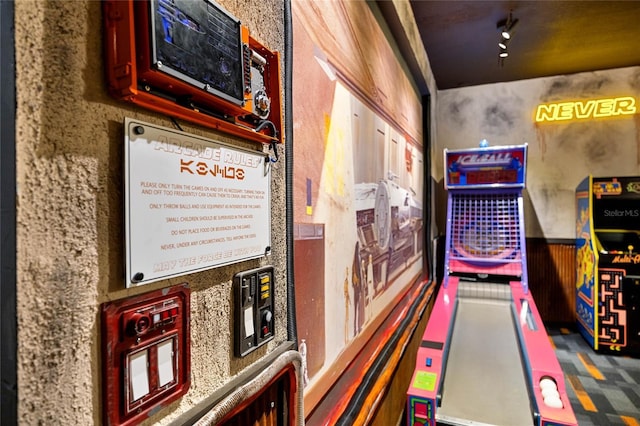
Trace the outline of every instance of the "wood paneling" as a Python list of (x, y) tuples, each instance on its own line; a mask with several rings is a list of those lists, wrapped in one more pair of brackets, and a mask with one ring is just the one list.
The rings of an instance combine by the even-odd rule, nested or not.
[(574, 323), (576, 319), (575, 310), (575, 296), (576, 264), (575, 245), (571, 243), (555, 243), (542, 239), (527, 239), (527, 257), (529, 286), (542, 319), (546, 323)]

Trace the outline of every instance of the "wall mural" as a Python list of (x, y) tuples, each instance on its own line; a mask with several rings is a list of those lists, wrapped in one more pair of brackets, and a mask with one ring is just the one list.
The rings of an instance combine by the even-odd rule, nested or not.
[(306, 358), (305, 381), (305, 410), (311, 410), (368, 341), (385, 318), (423, 271), (424, 216), (423, 211), (423, 158), (421, 108), (420, 99), (405, 74), (366, 2), (341, 1), (331, 2), (293, 1), (294, 58), (293, 71), (294, 139), (294, 263), (298, 336), (300, 349)]

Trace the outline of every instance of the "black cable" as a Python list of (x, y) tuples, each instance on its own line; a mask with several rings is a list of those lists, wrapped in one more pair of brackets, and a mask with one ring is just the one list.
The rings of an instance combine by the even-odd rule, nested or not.
[(183, 131), (182, 127), (180, 125), (174, 117), (171, 117), (171, 119), (173, 123), (178, 130)]
[(286, 214), (287, 268), (287, 325), (288, 339), (294, 342), (294, 348), (298, 348), (296, 312), (294, 285), (294, 266), (293, 209), (293, 135), (292, 80), (293, 48), (291, 4), (291, 0), (284, 0), (284, 40), (285, 44), (284, 51), (284, 84), (285, 148), (285, 175), (286, 197), (285, 206)]
[(18, 424), (17, 417), (18, 409), (17, 351), (16, 256), (16, 150), (15, 126), (16, 104), (15, 63), (14, 1), (0, 1), (0, 107), (2, 122), (0, 129), (0, 208), (0, 279), (0, 395), (2, 419), (0, 423), (9, 426)]
[(270, 144), (270, 149), (274, 151), (274, 157), (269, 157), (269, 161), (274, 163), (278, 161), (279, 159), (279, 157), (277, 149), (277, 145), (275, 141), (272, 141)]
[(278, 137), (278, 132), (273, 122), (272, 122), (268, 120), (264, 120), (255, 128), (255, 132), (259, 132), (268, 126), (272, 129), (272, 136), (277, 139)]

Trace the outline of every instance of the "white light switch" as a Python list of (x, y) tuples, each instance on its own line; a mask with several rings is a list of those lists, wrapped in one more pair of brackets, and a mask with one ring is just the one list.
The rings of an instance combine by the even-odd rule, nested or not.
[(148, 357), (148, 350), (144, 350), (129, 356), (130, 386), (132, 393), (132, 401), (136, 401), (149, 393)]
[(158, 385), (161, 387), (166, 385), (174, 381), (173, 346), (173, 338), (172, 338), (160, 343), (157, 346), (158, 374)]
[(254, 329), (253, 316), (253, 308), (250, 306), (244, 310), (244, 325), (245, 337), (247, 337), (251, 336), (255, 333)]

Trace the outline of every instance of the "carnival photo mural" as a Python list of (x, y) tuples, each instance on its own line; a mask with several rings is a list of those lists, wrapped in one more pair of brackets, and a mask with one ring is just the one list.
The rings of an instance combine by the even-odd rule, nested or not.
[(423, 271), (424, 227), (423, 188), (424, 170), (420, 97), (410, 82), (369, 6), (363, 1), (336, 1), (330, 2), (296, 1), (292, 3), (294, 42), (293, 62), (294, 262), (298, 343), (305, 360), (305, 410), (311, 410), (381, 325), (385, 318)]

